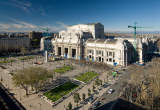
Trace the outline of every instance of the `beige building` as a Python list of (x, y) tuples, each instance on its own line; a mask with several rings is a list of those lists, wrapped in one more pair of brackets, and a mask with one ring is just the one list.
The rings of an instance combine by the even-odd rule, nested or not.
[(21, 48), (30, 48), (30, 39), (27, 37), (15, 37), (11, 38), (7, 37), (2, 37), (4, 38), (0, 38), (0, 52), (13, 52), (20, 51)]
[[(144, 46), (144, 43), (147, 47), (148, 45), (148, 41), (144, 39), (140, 38), (136, 38), (136, 50), (134, 47), (134, 38), (124, 38), (124, 37), (113, 39), (104, 39), (104, 26), (100, 23), (94, 23), (90, 24), (80, 24), (67, 27), (67, 29), (63, 31), (60, 31), (51, 41), (53, 49), (54, 54), (60, 56), (67, 58), (78, 59), (84, 59), (96, 62), (102, 62), (107, 64), (116, 65), (126, 66), (131, 63), (137, 61), (141, 64), (143, 63), (143, 56), (145, 52), (142, 50), (146, 50)], [(41, 40), (41, 50), (44, 50), (44, 43), (45, 39), (43, 37)]]

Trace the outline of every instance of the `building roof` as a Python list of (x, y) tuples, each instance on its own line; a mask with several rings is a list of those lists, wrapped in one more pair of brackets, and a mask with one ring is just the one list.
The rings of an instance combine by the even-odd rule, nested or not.
[(85, 42), (90, 43), (94, 43), (95, 41), (95, 39), (89, 39)]
[(107, 39), (106, 42), (108, 44), (116, 44), (118, 40), (116, 39)]
[(106, 39), (99, 39), (95, 41), (97, 42), (95, 43), (104, 43)]
[(85, 42), (88, 43), (101, 43), (104, 44), (102, 43), (111, 44), (116, 44), (118, 40), (119, 39), (89, 39)]

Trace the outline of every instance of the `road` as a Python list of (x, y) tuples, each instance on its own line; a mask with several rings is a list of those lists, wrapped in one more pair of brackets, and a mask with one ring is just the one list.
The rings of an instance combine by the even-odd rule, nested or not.
[[(104, 106), (104, 105), (113, 101), (117, 100), (122, 90), (123, 90), (124, 84), (125, 81), (129, 81), (128, 80), (130, 76), (130, 73), (128, 71), (124, 71), (121, 75), (120, 77), (114, 84), (109, 87), (110, 88), (111, 88), (115, 91), (111, 94), (108, 94), (107, 91), (100, 97), (98, 101), (102, 102), (100, 103), (102, 104), (98, 107)], [(114, 104), (113, 102), (112, 104)]]

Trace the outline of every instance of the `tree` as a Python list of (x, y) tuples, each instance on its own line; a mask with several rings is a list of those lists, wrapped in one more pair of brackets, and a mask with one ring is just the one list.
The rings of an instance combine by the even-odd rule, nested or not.
[(82, 100), (84, 101), (86, 98), (86, 94), (84, 92), (82, 95)]
[(102, 85), (102, 80), (101, 80), (97, 78), (95, 81), (95, 85), (99, 86)]
[(129, 82), (126, 83), (129, 83), (124, 85), (127, 86), (124, 91), (122, 95), (125, 99), (126, 100), (133, 102), (141, 106), (150, 110), (159, 110), (160, 108), (160, 100), (159, 102), (160, 96), (160, 67), (160, 59), (159, 58), (153, 59), (149, 66), (137, 66), (133, 65), (127, 70), (131, 73)]
[(31, 67), (29, 68), (24, 68), (23, 70), (19, 70), (16, 74), (13, 75), (13, 80), (16, 86), (21, 87), (26, 90), (26, 95), (28, 95), (28, 88), (31, 87), (33, 92), (34, 89), (36, 94), (37, 93), (41, 87), (45, 84), (48, 79), (53, 77), (51, 73), (49, 73), (46, 69), (38, 67)]
[(91, 96), (91, 91), (92, 90), (88, 89), (88, 96)]
[(22, 47), (20, 51), (22, 52), (20, 53), (24, 56), (27, 52), (27, 49), (23, 47)]
[(96, 88), (93, 84), (92, 89), (92, 91), (95, 92), (95, 88)]
[(13, 76), (13, 80), (16, 86), (18, 86), (22, 88), (26, 91), (26, 95), (28, 95), (29, 82), (27, 81), (28, 79), (24, 77), (24, 75), (19, 73), (14, 75)]
[(71, 102), (69, 102), (68, 107), (68, 109), (66, 110), (72, 110), (72, 106)]
[(78, 104), (81, 99), (79, 93), (75, 93), (74, 96), (74, 102), (77, 103), (77, 107), (78, 105)]

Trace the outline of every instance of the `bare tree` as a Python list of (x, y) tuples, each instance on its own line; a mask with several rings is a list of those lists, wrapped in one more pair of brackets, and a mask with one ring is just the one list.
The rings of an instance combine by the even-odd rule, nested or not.
[(38, 67), (31, 67), (29, 68), (25, 68), (24, 70), (20, 70), (15, 74), (13, 76), (13, 80), (16, 86), (22, 87), (22, 88), (26, 90), (26, 95), (28, 95), (28, 91), (29, 87), (31, 87), (33, 92), (34, 89), (36, 94), (42, 86), (48, 81), (48, 79), (53, 77), (51, 73), (49, 73), (46, 69)]

